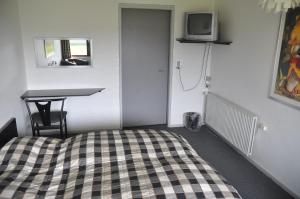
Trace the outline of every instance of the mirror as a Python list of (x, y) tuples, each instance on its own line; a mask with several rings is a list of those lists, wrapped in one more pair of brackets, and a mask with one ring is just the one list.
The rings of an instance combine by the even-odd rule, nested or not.
[(35, 49), (36, 61), (38, 67), (57, 67), (61, 68), (66, 67), (74, 67), (92, 66), (91, 40), (83, 38), (66, 38), (62, 39), (44, 38), (38, 38), (34, 40), (34, 45)]

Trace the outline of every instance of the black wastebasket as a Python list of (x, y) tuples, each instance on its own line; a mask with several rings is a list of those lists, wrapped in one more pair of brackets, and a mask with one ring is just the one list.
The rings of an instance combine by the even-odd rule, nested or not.
[(199, 113), (195, 112), (188, 112), (184, 113), (184, 127), (188, 129), (193, 131), (198, 129), (201, 125), (202, 123), (201, 119), (201, 115)]

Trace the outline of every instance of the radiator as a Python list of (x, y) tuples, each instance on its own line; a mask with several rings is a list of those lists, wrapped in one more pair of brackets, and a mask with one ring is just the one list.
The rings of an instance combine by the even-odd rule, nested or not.
[(258, 120), (258, 116), (249, 111), (242, 107), (224, 98), (213, 93), (209, 92), (206, 98), (204, 120), (206, 125), (207, 125), (224, 138), (235, 147), (243, 153), (248, 156), (252, 155), (252, 150), (254, 139), (255, 134), (257, 130)]

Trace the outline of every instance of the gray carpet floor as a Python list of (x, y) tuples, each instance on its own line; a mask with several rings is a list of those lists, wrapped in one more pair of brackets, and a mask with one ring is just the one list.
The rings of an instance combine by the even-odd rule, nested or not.
[(147, 126), (128, 128), (125, 129), (157, 129), (155, 130), (165, 129), (181, 135), (187, 139), (187, 140), (203, 159), (207, 161), (212, 166), (232, 184), (239, 192), (244, 199), (289, 199), (294, 198), (286, 192), (269, 178), (261, 172), (246, 159), (238, 153), (229, 145), (208, 128), (204, 126), (199, 130), (195, 132), (192, 132), (184, 128), (168, 128), (164, 125), (158, 125), (154, 126)]

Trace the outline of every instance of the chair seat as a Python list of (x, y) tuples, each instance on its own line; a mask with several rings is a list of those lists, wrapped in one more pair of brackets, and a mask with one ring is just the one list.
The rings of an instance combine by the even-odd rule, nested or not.
[[(50, 113), (50, 117), (51, 125), (54, 129), (55, 128), (59, 127), (59, 125), (54, 125), (52, 124), (58, 123), (60, 122), (61, 116), (61, 112), (59, 111), (51, 111)], [(39, 112), (36, 112), (32, 114), (32, 116), (33, 122), (39, 124), (41, 126), (43, 126), (43, 123)], [(67, 113), (68, 112), (64, 111), (62, 113), (62, 119), (63, 121), (66, 117)]]
[[(67, 112), (63, 111), (64, 105), (66, 98), (52, 98), (50, 99), (25, 99), (26, 106), (29, 114), (32, 128), (32, 132), (33, 136), (35, 136), (37, 132), (37, 135), (40, 136), (40, 130), (50, 130), (59, 129), (60, 134), (61, 138), (65, 137), (66, 139), (67, 135), (67, 117), (66, 119)], [(51, 104), (55, 102), (57, 106), (60, 102), (60, 109), (61, 110), (51, 111)], [(35, 104), (36, 108), (37, 111), (33, 112), (32, 113), (30, 104), (31, 105)], [(65, 136), (63, 136), (63, 135), (63, 130), (65, 134)]]

